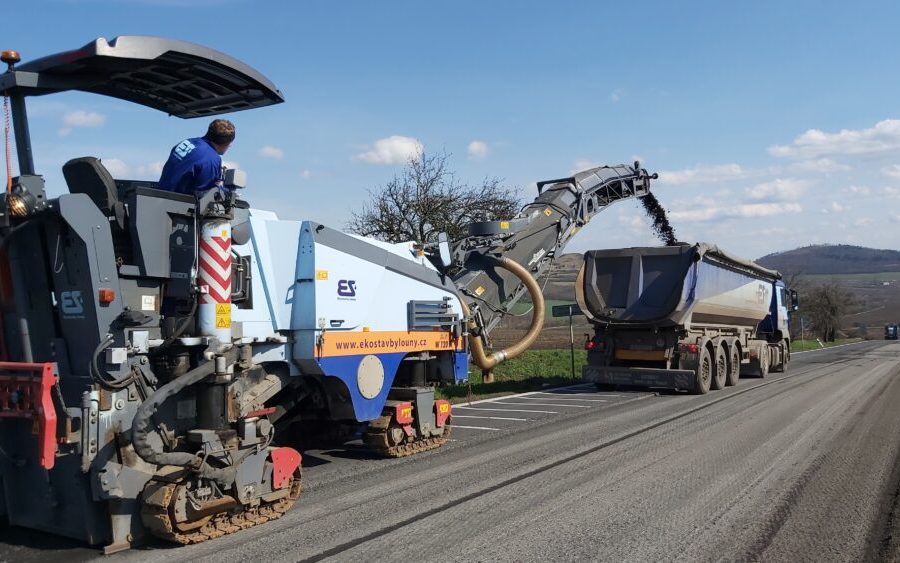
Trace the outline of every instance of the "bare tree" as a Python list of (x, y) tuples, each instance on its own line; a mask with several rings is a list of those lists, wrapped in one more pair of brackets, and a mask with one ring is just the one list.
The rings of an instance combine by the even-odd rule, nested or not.
[(416, 241), (432, 243), (440, 232), (447, 232), (452, 241), (466, 235), (466, 227), (470, 222), (511, 218), (518, 212), (521, 202), (516, 189), (505, 186), (500, 178), (485, 178), (480, 185), (472, 186), (458, 182), (448, 165), (448, 156), (444, 154), (412, 158), (403, 171), (381, 188), (369, 191), (370, 199), (359, 212), (353, 212), (346, 228), (352, 232), (390, 242)]
[(806, 316), (811, 322), (811, 329), (824, 341), (834, 341), (836, 332), (840, 325), (840, 321), (851, 303), (851, 296), (845, 287), (840, 283), (832, 281), (810, 287), (805, 293), (805, 298), (801, 300), (802, 306)]

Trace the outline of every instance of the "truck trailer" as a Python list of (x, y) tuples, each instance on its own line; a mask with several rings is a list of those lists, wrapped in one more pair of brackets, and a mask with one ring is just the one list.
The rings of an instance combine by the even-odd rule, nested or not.
[(583, 369), (584, 379), (604, 390), (619, 385), (666, 388), (702, 394), (738, 383), (740, 375), (766, 376), (769, 371), (784, 371), (790, 359), (791, 347), (788, 315), (799, 306), (796, 293), (787, 289), (778, 272), (729, 254), (713, 245), (699, 243), (659, 247), (648, 247), (588, 251), (576, 281), (576, 300), (593, 326), (594, 332), (586, 341), (587, 363)]

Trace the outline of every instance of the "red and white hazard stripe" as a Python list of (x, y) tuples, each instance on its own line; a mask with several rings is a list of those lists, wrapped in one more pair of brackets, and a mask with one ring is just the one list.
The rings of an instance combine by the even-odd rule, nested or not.
[(230, 237), (211, 236), (200, 239), (199, 260), (199, 284), (206, 287), (206, 291), (201, 298), (201, 303), (208, 304), (231, 303), (231, 242)]

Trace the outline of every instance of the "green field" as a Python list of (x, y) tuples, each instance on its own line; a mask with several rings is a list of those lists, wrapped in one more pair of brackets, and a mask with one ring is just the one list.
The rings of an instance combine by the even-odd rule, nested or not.
[(795, 340), (791, 342), (791, 348), (792, 352), (797, 352), (809, 350), (813, 350), (841, 345), (860, 341), (863, 339), (857, 338), (851, 338), (847, 339), (837, 339), (833, 342), (823, 342), (821, 347), (818, 342), (814, 340)]
[[(532, 303), (527, 301), (520, 301), (511, 308), (510, 314), (519, 315), (523, 315), (529, 313), (532, 308)], [(551, 317), (551, 307), (558, 305), (566, 305), (572, 303), (571, 301), (545, 299), (545, 312), (547, 317)]]
[(464, 402), (469, 397), (470, 387), (473, 398), (484, 398), (513, 393), (518, 393), (571, 384), (580, 380), (582, 367), (586, 362), (586, 351), (582, 349), (575, 349), (575, 380), (571, 375), (571, 359), (569, 350), (529, 350), (517, 357), (500, 364), (494, 371), (495, 381), (489, 384), (482, 383), (481, 371), (471, 365), (469, 371), (469, 385), (456, 385), (436, 388), (437, 397), (448, 399), (452, 402)]
[(878, 273), (837, 274), (816, 274), (802, 275), (801, 278), (814, 283), (819, 282), (833, 281), (845, 283), (863, 283), (870, 282), (874, 284), (880, 284), (886, 282), (896, 282), (900, 281), (900, 272), (880, 272)]

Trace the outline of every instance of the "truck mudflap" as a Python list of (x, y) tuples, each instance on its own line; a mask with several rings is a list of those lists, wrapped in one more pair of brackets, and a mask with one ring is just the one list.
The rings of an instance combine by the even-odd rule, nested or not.
[(0, 362), (0, 419), (26, 419), (32, 421), (32, 433), (36, 435), (38, 447), (38, 460), (41, 467), (48, 470), (55, 466), (56, 447), (57, 416), (51, 393), (57, 382), (55, 363), (45, 363)]
[(680, 390), (693, 390), (695, 386), (696, 373), (692, 370), (681, 370), (650, 368), (633, 368), (617, 366), (601, 366), (585, 365), (583, 369), (583, 377), (585, 381), (602, 385), (625, 385), (647, 387), (656, 387)]

